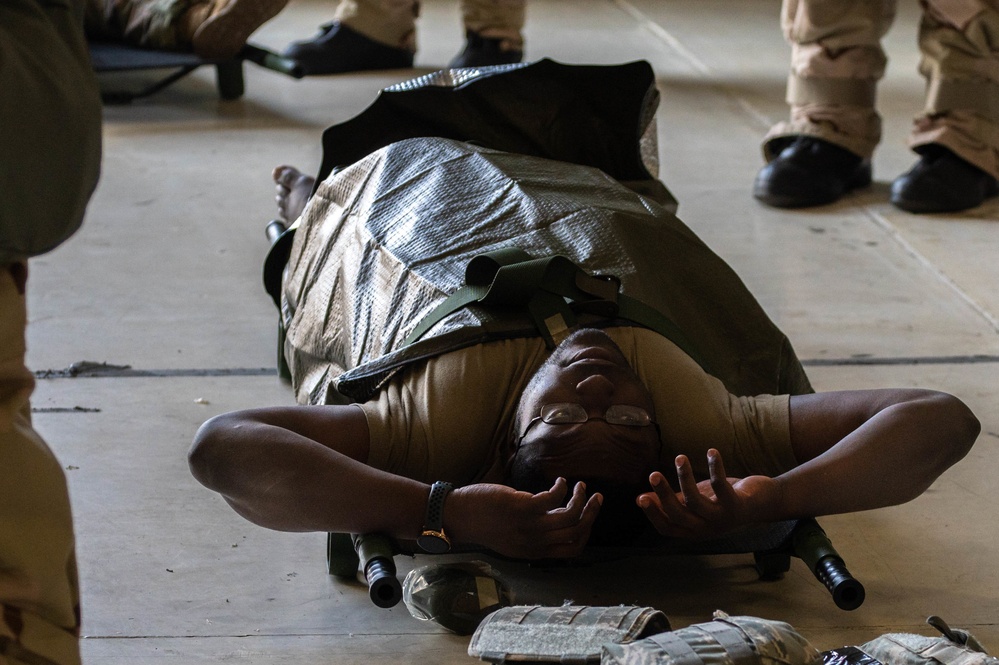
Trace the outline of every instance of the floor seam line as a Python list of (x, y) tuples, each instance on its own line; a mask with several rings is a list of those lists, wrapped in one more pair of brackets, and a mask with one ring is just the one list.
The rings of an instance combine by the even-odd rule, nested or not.
[(739, 95), (717, 80), (714, 70), (689, 49), (675, 36), (627, 0), (610, 0), (613, 4), (632, 18), (656, 38), (678, 54), (692, 68), (711, 82), (720, 92), (731, 100), (766, 132), (775, 122), (765, 114), (754, 107), (751, 102)]
[(989, 324), (995, 333), (999, 334), (999, 321), (982, 305), (973, 298), (951, 278), (911, 244), (902, 234), (900, 230), (883, 215), (876, 211), (865, 207), (864, 211), (901, 249), (915, 259), (924, 268), (954, 293), (969, 307)]
[[(102, 372), (71, 374), (64, 370), (40, 370), (34, 373), (37, 380), (77, 379), (120, 379), (143, 378), (231, 378), (270, 376), (278, 376), (277, 368), (221, 368), (217, 369), (137, 370), (106, 371)], [(899, 366), (980, 364), (999, 363), (999, 355), (981, 354), (952, 356), (859, 356), (839, 358), (799, 358), (800, 363), (805, 366), (822, 366), (895, 365)]]
[(91, 370), (78, 371), (71, 368), (38, 370), (34, 372), (35, 378), (39, 380), (70, 379), (101, 378), (191, 378), (276, 376), (278, 372), (277, 368), (209, 368), (151, 369), (147, 370), (133, 369), (130, 365), (121, 367), (110, 367)]

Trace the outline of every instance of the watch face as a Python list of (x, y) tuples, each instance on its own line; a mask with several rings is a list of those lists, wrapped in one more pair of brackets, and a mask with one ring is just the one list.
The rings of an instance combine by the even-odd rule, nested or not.
[(417, 543), (420, 548), (429, 553), (436, 554), (441, 554), (449, 552), (451, 548), (449, 542), (445, 539), (434, 533), (423, 533), (417, 539)]

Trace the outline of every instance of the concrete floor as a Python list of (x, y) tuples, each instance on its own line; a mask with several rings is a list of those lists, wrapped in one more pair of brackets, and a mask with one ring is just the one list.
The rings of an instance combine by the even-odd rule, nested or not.
[[(104, 174), (83, 229), (63, 247), (32, 262), (28, 363), (35, 370), (56, 370), (35, 393), (36, 424), (67, 468), (75, 514), (83, 598), (84, 661), (93, 664), (238, 662), (257, 663), (465, 663), (467, 640), (410, 617), (402, 606), (385, 611), (371, 605), (362, 587), (326, 576), (323, 534), (282, 534), (251, 526), (189, 476), (184, 453), (198, 425), (216, 412), (292, 401), (291, 391), (275, 378), (275, 310), (261, 287), (260, 266), (267, 247), (262, 228), (274, 211), (270, 169), (281, 162), (316, 169), (321, 129), (357, 114), (383, 86), (441, 67), (462, 44), (456, 2), (425, 1), (416, 70), (294, 80), (247, 64), (245, 97), (222, 103), (208, 68), (145, 101), (106, 109)], [(748, 556), (691, 557), (558, 571), (505, 567), (523, 602), (652, 605), (666, 612), (676, 627), (707, 620), (715, 608), (790, 621), (821, 650), (861, 642), (888, 631), (930, 632), (923, 622), (930, 613), (969, 629), (999, 652), (999, 573), (995, 564), (999, 420), (995, 374), (999, 353), (999, 263), (999, 203), (956, 216), (916, 218), (887, 204), (887, 184), (915, 160), (903, 143), (909, 120), (919, 109), (923, 84), (915, 72), (917, 2), (906, 0), (886, 44), (892, 61), (878, 101), (886, 120), (884, 142), (875, 159), (875, 186), (838, 204), (802, 213), (767, 209), (750, 197), (750, 184), (761, 163), (758, 141), (770, 123), (781, 118), (788, 51), (778, 29), (779, 0), (533, 0), (526, 33), (528, 57), (582, 63), (652, 62), (664, 97), (659, 116), (663, 179), (680, 201), (680, 216), (735, 267), (794, 343), (818, 389), (899, 385), (932, 387), (956, 393), (984, 422), (977, 448), (920, 498), (903, 507), (823, 520), (838, 549), (867, 588), (867, 602), (855, 612), (840, 612), (799, 561), (781, 582), (757, 582)], [(279, 49), (329, 18), (331, 2), (296, 0), (256, 35), (255, 41)], [(59, 371), (80, 360), (131, 366), (102, 378), (60, 378)]]

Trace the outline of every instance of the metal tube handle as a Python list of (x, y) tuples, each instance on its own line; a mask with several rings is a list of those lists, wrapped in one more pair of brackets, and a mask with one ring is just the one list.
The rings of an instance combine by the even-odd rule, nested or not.
[(402, 600), (402, 585), (398, 579), (394, 559), (395, 550), (391, 539), (382, 534), (353, 534), (352, 538), (369, 590), (369, 597), (376, 606), (384, 608), (393, 607)]
[(849, 573), (842, 558), (836, 551), (825, 533), (814, 519), (800, 520), (792, 535), (792, 548), (795, 555), (803, 560), (818, 580), (829, 590), (837, 607), (848, 611), (856, 609), (865, 601), (865, 591), (864, 586)]

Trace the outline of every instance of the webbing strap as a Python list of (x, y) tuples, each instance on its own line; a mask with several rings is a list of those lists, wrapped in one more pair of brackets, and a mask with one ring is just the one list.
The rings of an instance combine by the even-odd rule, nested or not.
[(995, 659), (983, 653), (941, 640), (925, 648), (919, 652), (919, 656), (934, 660), (940, 663), (945, 663), (949, 665), (977, 665), (991, 661), (995, 663)]
[(465, 268), (465, 284), (424, 317), (403, 342), (403, 346), (414, 343), (442, 319), (460, 309), (474, 303), (487, 307), (526, 309), (549, 348), (554, 348), (576, 324), (576, 313), (586, 313), (606, 317), (627, 319), (657, 332), (670, 340), (705, 369), (706, 365), (686, 336), (674, 322), (657, 310), (636, 299), (620, 293), (620, 282), (615, 276), (589, 275), (564, 256), (533, 258), (520, 248), (504, 248), (475, 256)]
[(741, 628), (736, 624), (721, 619), (714, 622), (700, 624), (696, 627), (708, 633), (723, 647), (734, 663), (746, 664), (755, 662), (755, 652), (750, 641), (745, 637)]
[(584, 606), (561, 606), (551, 611), (544, 623), (549, 624), (568, 625), (587, 608)]
[(704, 665), (704, 661), (684, 639), (673, 632), (665, 632), (659, 634), (653, 635), (646, 638), (661, 647), (665, 653), (669, 655), (671, 665)]
[(576, 323), (575, 317), (561, 293), (566, 291), (572, 292), (572, 270), (579, 270), (566, 257), (558, 256), (536, 260), (519, 248), (503, 248), (474, 257), (466, 267), (464, 285), (426, 316), (403, 342), (403, 347), (417, 341), (434, 325), (448, 315), (473, 303), (489, 307), (526, 308), (549, 348), (554, 348)]

